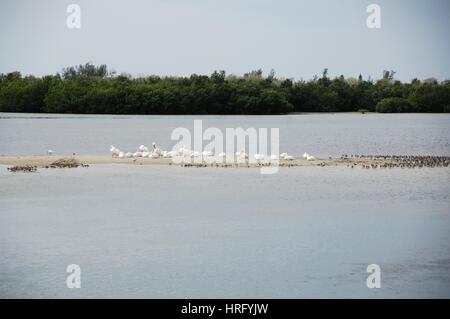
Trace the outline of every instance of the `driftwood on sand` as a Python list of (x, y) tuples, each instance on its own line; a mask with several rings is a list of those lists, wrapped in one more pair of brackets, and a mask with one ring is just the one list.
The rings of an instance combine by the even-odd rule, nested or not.
[(47, 168), (75, 168), (80, 166), (84, 167), (88, 167), (88, 165), (86, 164), (81, 163), (81, 162), (74, 158), (63, 158), (55, 161), (44, 167)]
[(12, 167), (8, 167), (8, 171), (13, 172), (37, 172), (38, 167), (45, 168), (68, 168), (85, 167), (89, 167), (89, 165), (85, 164), (74, 158), (61, 158), (61, 159), (49, 161), (36, 161), (36, 159), (30, 159), (28, 163), (22, 159), (23, 160), (17, 161), (13, 161), (9, 163), (14, 165)]

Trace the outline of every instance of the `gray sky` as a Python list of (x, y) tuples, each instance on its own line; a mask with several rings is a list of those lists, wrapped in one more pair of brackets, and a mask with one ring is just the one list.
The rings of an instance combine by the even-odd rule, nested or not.
[[(261, 67), (266, 75), (273, 67), (278, 76), (308, 79), (328, 68), (331, 76), (341, 75), (357, 77), (360, 72), (365, 77), (380, 78), (383, 69), (397, 70), (396, 78), (407, 81), (415, 77), (422, 78), (435, 77), (441, 80), (450, 78), (450, 0), (369, 0), (222, 0), (121, 0), (0, 0), (0, 74), (17, 70), (25, 74), (43, 75), (59, 72), (63, 67), (84, 63), (107, 64), (111, 69), (136, 75), (174, 75), (207, 74), (223, 69), (228, 73), (241, 74)], [(381, 6), (381, 29), (369, 29), (366, 25), (366, 8), (371, 2)], [(71, 2), (81, 6), (81, 29), (68, 29), (66, 25), (67, 7)]]

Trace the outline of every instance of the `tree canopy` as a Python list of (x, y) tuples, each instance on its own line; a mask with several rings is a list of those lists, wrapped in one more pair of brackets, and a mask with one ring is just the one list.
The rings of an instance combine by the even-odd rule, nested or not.
[(406, 84), (394, 79), (395, 71), (383, 71), (381, 79), (374, 81), (370, 79), (364, 80), (360, 74), (357, 78), (346, 78), (342, 75), (335, 78), (329, 78), (327, 69), (309, 81), (277, 78), (273, 70), (264, 78), (262, 70), (251, 71), (242, 76), (226, 75), (225, 71), (216, 71), (209, 76), (194, 74), (188, 77), (161, 77), (156, 75), (135, 78), (125, 74), (117, 74), (108, 70), (106, 65), (96, 66), (89, 63), (63, 69), (61, 73), (41, 77), (27, 76), (23, 77), (19, 72), (0, 74), (0, 112), (129, 114), (285, 114), (291, 112), (345, 112), (362, 110), (381, 112), (450, 112), (450, 80), (440, 82), (434, 79), (419, 80), (415, 79)]

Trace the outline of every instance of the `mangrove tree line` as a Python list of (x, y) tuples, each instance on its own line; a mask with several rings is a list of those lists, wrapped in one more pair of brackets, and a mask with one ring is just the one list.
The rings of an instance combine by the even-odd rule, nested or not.
[(346, 78), (342, 76), (330, 79), (327, 68), (321, 74), (308, 81), (277, 78), (272, 70), (266, 77), (260, 69), (240, 76), (226, 75), (225, 71), (215, 71), (211, 76), (194, 74), (188, 77), (163, 77), (157, 76), (137, 77), (109, 72), (105, 65), (96, 66), (87, 62), (87, 64), (63, 69), (61, 73), (41, 77), (23, 76), (18, 72), (0, 74), (0, 112), (131, 114), (283, 114), (291, 112), (344, 112), (361, 110), (383, 112), (450, 112), (450, 80), (440, 81), (433, 79), (420, 80), (416, 79), (407, 84), (394, 79), (395, 71), (384, 71), (380, 79)]

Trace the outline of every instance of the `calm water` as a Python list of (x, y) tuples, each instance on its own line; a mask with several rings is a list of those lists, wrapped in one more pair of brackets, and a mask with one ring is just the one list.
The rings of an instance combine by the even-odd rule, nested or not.
[[(450, 297), (450, 174), (448, 169), (380, 170), (349, 169), (343, 167), (283, 169), (276, 175), (259, 175), (256, 169), (216, 169), (115, 165), (99, 165), (85, 169), (61, 170), (44, 170), (35, 174), (10, 174), (2, 167), (0, 179), (0, 296), (5, 297), (238, 297)], [(65, 289), (65, 267), (73, 262), (82, 267), (82, 289)], [(378, 263), (382, 269), (382, 289), (366, 289), (366, 265)]]
[[(260, 175), (257, 169), (186, 168), (169, 166), (94, 165), (88, 168), (44, 170), (32, 174), (10, 173), (0, 165), (0, 297), (54, 297), (221, 298), (382, 297), (450, 297), (450, 168), (364, 170), (344, 167), (283, 168), (275, 175)], [(449, 117), (438, 115), (310, 115), (278, 117), (224, 117), (205, 117), (207, 125), (280, 127), (282, 143), (294, 154), (306, 150), (320, 154), (340, 154), (341, 150), (364, 153), (426, 153), (449, 154)], [(111, 142), (123, 147), (154, 140), (172, 145), (164, 132), (169, 135), (172, 127), (188, 125), (195, 117), (93, 117), (19, 118), (0, 119), (0, 143), (3, 154), (42, 153), (49, 148), (69, 153), (103, 154)], [(66, 267), (74, 262), (82, 268), (82, 289), (66, 289)], [(368, 290), (366, 266), (373, 263), (380, 265), (382, 272), (382, 288)]]
[(306, 152), (321, 156), (339, 156), (344, 153), (351, 154), (427, 154), (450, 155), (450, 114), (333, 114), (270, 116), (131, 116), (16, 114), (0, 113), (0, 154), (37, 154), (45, 154), (48, 148), (60, 154), (80, 154), (95, 155), (108, 154), (111, 143), (124, 151), (135, 151), (140, 144), (150, 145), (154, 140), (165, 149), (171, 149), (176, 142), (170, 140), (172, 130), (177, 127), (192, 129), (194, 119), (203, 119), (203, 128), (216, 127), (220, 129), (242, 127), (269, 128), (276, 127), (280, 129), (280, 151), (298, 155)]

